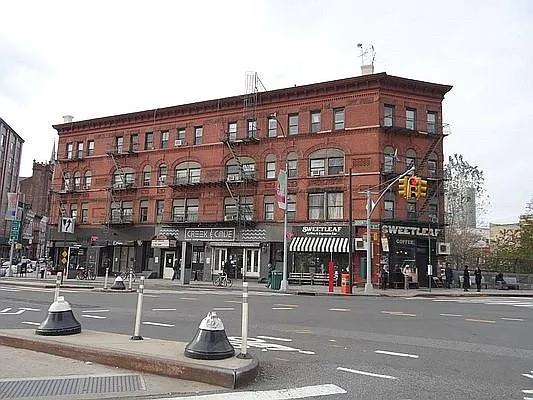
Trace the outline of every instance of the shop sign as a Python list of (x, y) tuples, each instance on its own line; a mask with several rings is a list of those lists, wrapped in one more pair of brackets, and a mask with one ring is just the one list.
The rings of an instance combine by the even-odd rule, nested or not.
[(395, 243), (398, 245), (405, 246), (416, 246), (416, 240), (410, 239), (397, 239), (399, 238), (395, 239)]
[(17, 216), (18, 207), (18, 200), (17, 193), (7, 193), (7, 210), (5, 215), (5, 219), (8, 220), (12, 220), (10, 221), (16, 220)]
[(235, 228), (185, 228), (185, 241), (231, 241), (235, 240)]
[(176, 240), (164, 239), (155, 239), (151, 241), (151, 247), (154, 248), (163, 248), (176, 247)]
[(295, 236), (318, 237), (348, 237), (349, 233), (347, 226), (321, 225), (323, 226), (315, 225), (306, 225), (302, 226), (297, 226), (293, 227), (293, 232)]
[(382, 225), (382, 229), (383, 233), (388, 233), (394, 235), (414, 236), (425, 237), (431, 236), (436, 237), (438, 236), (441, 230), (440, 229), (424, 227), (403, 226), (389, 225)]

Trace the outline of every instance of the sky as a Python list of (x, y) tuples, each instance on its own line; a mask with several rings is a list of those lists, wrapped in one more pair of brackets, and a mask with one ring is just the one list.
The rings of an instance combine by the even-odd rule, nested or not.
[(533, 196), (533, 164), (527, 155), (533, 148), (533, 1), (371, 1), (229, 1), (54, 1), (9, 1), (2, 4), (0, 30), (0, 116), (26, 140), (23, 148), (21, 176), (31, 176), (32, 160), (47, 161), (57, 136), (52, 124), (62, 122), (62, 115), (70, 114), (79, 120), (241, 94), (245, 88), (245, 71), (256, 71), (268, 90), (360, 75), (360, 61), (357, 43), (372, 44), (376, 50), (375, 71), (408, 78), (453, 85), (443, 104), (443, 122), (450, 124), (452, 134), (445, 139), (445, 155), (460, 153), (470, 163), (483, 169), (490, 203), (478, 224), (515, 222)]

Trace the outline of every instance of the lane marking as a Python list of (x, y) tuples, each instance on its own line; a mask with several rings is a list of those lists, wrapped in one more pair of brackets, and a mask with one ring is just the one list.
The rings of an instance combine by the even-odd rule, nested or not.
[(263, 339), (267, 339), (279, 341), (286, 342), (292, 342), (292, 339), (285, 338), (281, 338), (268, 336), (258, 335), (257, 338)]
[(409, 354), (405, 353), (401, 353), (386, 351), (380, 350), (376, 350), (375, 353), (380, 354), (395, 356), (411, 358), (417, 359), (420, 357), (417, 355)]
[[(533, 375), (529, 374), (522, 373), (524, 374), (521, 374), (525, 377), (532, 379), (533, 379)], [(533, 371), (531, 371), (532, 372), (533, 374)]]
[(272, 307), (272, 310), (293, 310), (293, 308), (287, 307)]
[(154, 322), (150, 322), (146, 321), (147, 322), (142, 322), (142, 324), (149, 325), (165, 327), (173, 327), (176, 326), (172, 324), (160, 323)]
[(533, 390), (529, 389), (527, 390), (523, 390), (521, 391), (525, 394), (533, 394)]
[(454, 314), (442, 313), (438, 315), (442, 316), (455, 317), (461, 317), (464, 315), (458, 314)]
[(490, 323), (496, 323), (496, 321), (492, 320), (488, 320), (474, 319), (466, 318), (463, 320), (473, 322)]
[(524, 321), (524, 319), (520, 318), (509, 318), (503, 317), (499, 319), (510, 321)]
[(198, 300), (198, 298), (192, 297), (181, 297), (180, 300)]
[(36, 326), (39, 326), (40, 324), (41, 323), (27, 321), (23, 321), (20, 323), (24, 324)]
[(109, 310), (107, 309), (98, 309), (94, 310), (85, 310), (81, 312), (83, 313), (98, 313), (109, 312)]
[(40, 309), (30, 308), (23, 307), (19, 309), (22, 309), (20, 310), (31, 311), (37, 311), (35, 312), (41, 311)]
[(227, 300), (223, 302), (228, 303), (232, 303), (239, 304), (243, 303), (241, 301), (231, 300)]
[(380, 311), (383, 313), (398, 316), (403, 316), (416, 317), (416, 314), (405, 313), (400, 311)]
[[(194, 399), (201, 400), (288, 400), (324, 396), (338, 395), (348, 393), (342, 388), (333, 384), (324, 384), (322, 385), (318, 385), (284, 389), (253, 392), (248, 391), (246, 392), (222, 393), (205, 395), (194, 396)], [(188, 397), (176, 397), (160, 399), (158, 400), (191, 400), (191, 397), (187, 396)]]
[(312, 351), (304, 350), (299, 350), (298, 352), (302, 354), (313, 355), (317, 354), (316, 353)]
[(216, 311), (233, 311), (236, 309), (232, 307), (216, 307), (211, 310)]
[(274, 306), (283, 307), (290, 307), (294, 308), (299, 307), (299, 305), (289, 304), (274, 304)]
[(0, 313), (4, 313), (8, 312), (13, 308), (7, 307), (9, 308), (6, 308), (0, 311)]
[(175, 311), (178, 309), (174, 308), (152, 308), (152, 311)]
[(386, 379), (397, 380), (398, 378), (392, 376), (379, 374), (363, 371), (357, 370), (341, 367), (337, 367), (337, 370), (357, 374), (374, 377), (384, 378)]
[(329, 311), (347, 312), (351, 311), (350, 309), (344, 308), (330, 308)]
[(104, 316), (94, 315), (83, 314), (82, 317), (97, 319), (105, 319), (108, 317)]

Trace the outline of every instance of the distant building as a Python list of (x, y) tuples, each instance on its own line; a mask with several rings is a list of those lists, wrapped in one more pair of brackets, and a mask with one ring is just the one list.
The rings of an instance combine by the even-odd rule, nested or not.
[(516, 241), (518, 238), (520, 227), (520, 223), (499, 224), (491, 223), (489, 225), (489, 241), (492, 246), (498, 241), (496, 240), (504, 238), (507, 240), (512, 241)]
[(50, 192), (52, 180), (52, 175), (54, 166), (53, 161), (46, 163), (40, 163), (33, 160), (33, 173), (31, 177), (23, 178), (20, 179), (20, 191), (24, 205), (23, 222), (22, 226), (21, 239), (25, 255), (33, 259), (44, 257), (46, 256), (46, 237), (49, 218), (50, 200)]
[(470, 187), (466, 189), (466, 198), (464, 204), (464, 216), (465, 220), (464, 223), (467, 228), (476, 228), (477, 223), (476, 204), (476, 193), (474, 188)]
[(0, 258), (8, 258), (10, 246), (9, 243), (9, 236), (11, 228), (11, 222), (5, 219), (7, 208), (7, 194), (16, 192), (18, 183), (20, 165), (21, 151), (24, 140), (0, 117)]

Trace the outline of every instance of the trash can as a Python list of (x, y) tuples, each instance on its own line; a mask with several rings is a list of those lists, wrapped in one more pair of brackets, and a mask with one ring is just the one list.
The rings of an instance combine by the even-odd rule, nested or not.
[(272, 271), (271, 274), (271, 288), (274, 290), (280, 290), (281, 286), (282, 274), (282, 272), (278, 271)]
[(341, 276), (341, 293), (345, 294), (349, 294), (350, 292), (349, 274), (345, 273), (344, 272)]

